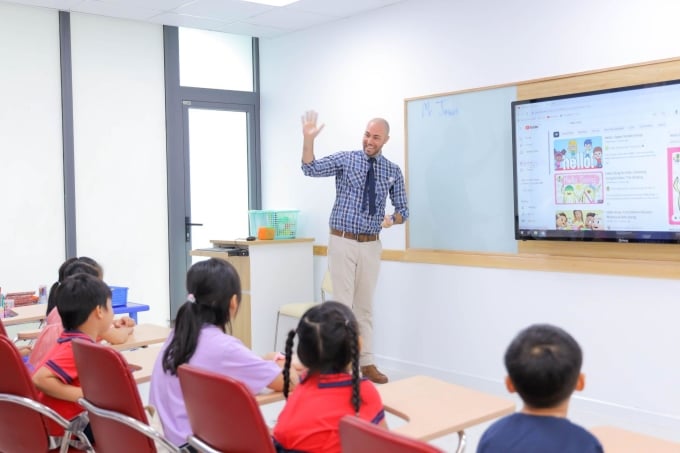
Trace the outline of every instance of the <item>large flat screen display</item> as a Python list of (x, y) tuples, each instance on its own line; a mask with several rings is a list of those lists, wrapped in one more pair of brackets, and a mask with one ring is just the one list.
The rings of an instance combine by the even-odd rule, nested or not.
[(554, 97), (512, 102), (515, 218), (515, 238), (519, 240), (594, 240), (628, 242), (680, 242), (680, 80)]

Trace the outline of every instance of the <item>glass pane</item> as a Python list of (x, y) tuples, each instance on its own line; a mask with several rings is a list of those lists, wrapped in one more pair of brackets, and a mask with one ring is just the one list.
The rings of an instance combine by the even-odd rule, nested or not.
[(252, 44), (252, 37), (188, 28), (178, 28), (179, 52), (180, 86), (243, 91), (253, 91)]
[(227, 240), (248, 237), (248, 169), (247, 114), (242, 112), (188, 108), (190, 169), (191, 217), (192, 222), (204, 225), (192, 227), (192, 248), (209, 248), (211, 239)]

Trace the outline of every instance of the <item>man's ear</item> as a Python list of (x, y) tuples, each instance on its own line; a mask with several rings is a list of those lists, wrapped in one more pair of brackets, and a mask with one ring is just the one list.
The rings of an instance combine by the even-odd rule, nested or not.
[(576, 391), (581, 391), (584, 389), (585, 385), (585, 377), (584, 373), (580, 373), (577, 380), (575, 388)]
[(505, 381), (506, 389), (511, 393), (516, 393), (516, 390), (514, 385), (510, 377), (508, 376), (505, 377)]

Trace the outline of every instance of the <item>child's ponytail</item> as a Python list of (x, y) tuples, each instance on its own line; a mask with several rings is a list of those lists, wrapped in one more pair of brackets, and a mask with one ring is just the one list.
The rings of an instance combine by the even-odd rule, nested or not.
[(241, 285), (239, 276), (233, 265), (221, 259), (212, 258), (193, 264), (187, 273), (187, 281), (186, 285), (188, 293), (187, 300), (178, 311), (175, 323), (173, 337), (163, 355), (163, 370), (175, 375), (179, 366), (190, 361), (196, 350), (199, 336), (204, 325), (210, 325), (215, 326), (226, 333), (225, 325), (230, 325), (230, 311), (234, 297), (239, 305), (241, 298)]
[(283, 389), (283, 393), (285, 398), (287, 399), (289, 391), (290, 383), (290, 369), (292, 360), (294, 339), (296, 332), (295, 330), (291, 330), (288, 334), (286, 342), (285, 351), (285, 361), (283, 369), (284, 384)]
[(352, 396), (351, 401), (357, 416), (359, 415), (361, 401), (360, 394), (360, 367), (359, 362), (360, 358), (358, 333), (355, 327), (354, 323), (347, 321), (347, 328), (349, 335), (352, 360), (351, 364), (352, 372)]
[(179, 309), (176, 317), (174, 329), (174, 335), (163, 356), (163, 370), (175, 376), (179, 366), (189, 361), (196, 349), (201, 328), (203, 323), (198, 314), (199, 308), (195, 302), (188, 299)]

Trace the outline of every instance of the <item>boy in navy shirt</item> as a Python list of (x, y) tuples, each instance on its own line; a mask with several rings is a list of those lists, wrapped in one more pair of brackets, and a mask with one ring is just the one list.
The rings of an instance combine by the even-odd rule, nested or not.
[(521, 411), (501, 419), (490, 426), (483, 435), (477, 449), (477, 453), (544, 453), (603, 453), (603, 447), (591, 433), (566, 419), (572, 391), (584, 389), (585, 377), (581, 372), (582, 354), (580, 345), (565, 331), (553, 325), (542, 324), (531, 326), (520, 332), (510, 344), (505, 355), (505, 364), (507, 371), (506, 386), (510, 392), (517, 392), (525, 404)]

